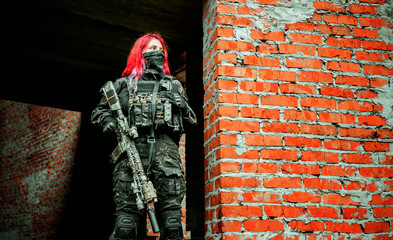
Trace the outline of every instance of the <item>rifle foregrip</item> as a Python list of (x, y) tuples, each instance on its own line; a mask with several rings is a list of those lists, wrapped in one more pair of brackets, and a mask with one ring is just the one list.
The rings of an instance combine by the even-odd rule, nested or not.
[(147, 205), (147, 210), (148, 214), (152, 229), (154, 233), (158, 233), (160, 231), (158, 223), (152, 206), (151, 205), (152, 203)]

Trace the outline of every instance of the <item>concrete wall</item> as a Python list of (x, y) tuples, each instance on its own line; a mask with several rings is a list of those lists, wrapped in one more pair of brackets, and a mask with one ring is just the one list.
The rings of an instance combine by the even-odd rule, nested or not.
[(204, 30), (204, 83), (205, 93), (204, 106), (206, 239), (391, 239), (393, 235), (393, 133), (392, 129), (393, 121), (393, 66), (392, 1), (378, 0), (320, 0), (207, 0), (204, 4), (203, 26)]
[(56, 233), (69, 187), (76, 148), (77, 144), (81, 118), (81, 114), (76, 112), (15, 102), (0, 99), (0, 182), (1, 186), (0, 193), (0, 239), (53, 239)]

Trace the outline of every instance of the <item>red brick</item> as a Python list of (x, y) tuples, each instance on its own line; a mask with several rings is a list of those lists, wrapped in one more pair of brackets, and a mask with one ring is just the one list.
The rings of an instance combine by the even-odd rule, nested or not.
[(255, 188), (261, 186), (262, 182), (258, 179), (260, 178), (253, 178), (233, 177), (219, 177), (215, 182), (215, 189), (225, 188), (242, 187), (246, 187)]
[(333, 14), (329, 15), (323, 15), (323, 19), (326, 23), (343, 24), (348, 25), (352, 25), (356, 26), (358, 22), (356, 17), (345, 15), (338, 15)]
[(303, 161), (307, 161), (326, 162), (330, 162), (335, 163), (339, 162), (338, 155), (337, 153), (326, 152), (316, 151), (303, 151), (302, 153), (301, 160)]
[(241, 170), (242, 168), (242, 172), (255, 173), (276, 173), (280, 171), (280, 167), (276, 164), (264, 163), (246, 162), (248, 163), (242, 163)]
[(349, 98), (353, 98), (354, 95), (351, 89), (342, 89), (344, 88), (326, 86), (322, 86), (320, 89), (320, 93), (323, 95), (340, 97)]
[(314, 25), (313, 23), (305, 22), (299, 22), (292, 24), (288, 24), (285, 26), (287, 30), (288, 29), (296, 30), (309, 31), (314, 31)]
[(275, 109), (269, 109), (257, 108), (241, 107), (240, 113), (241, 117), (246, 117), (262, 119), (279, 119), (279, 110)]
[(218, 79), (216, 83), (216, 86), (217, 90), (237, 90), (237, 83), (236, 81), (228, 80)]
[(330, 165), (329, 165), (321, 168), (321, 175), (330, 176), (352, 176), (357, 172), (357, 168), (353, 167), (345, 167)]
[(366, 219), (369, 217), (365, 216), (367, 213), (367, 209), (365, 208), (343, 208), (342, 210), (342, 214), (344, 219)]
[(282, 144), (282, 137), (280, 136), (263, 135), (259, 135), (249, 134), (248, 135), (244, 135), (246, 143), (245, 141), (246, 146), (247, 145), (254, 146), (281, 146)]
[(237, 117), (239, 114), (238, 109), (237, 107), (227, 106), (218, 106), (217, 108), (218, 116), (221, 117), (226, 116), (233, 117)]
[(320, 231), (324, 231), (325, 229), (324, 223), (319, 221), (310, 221), (310, 222), (306, 224), (304, 221), (300, 221), (292, 220), (289, 224), (292, 230), (293, 229), (297, 231), (310, 232)]
[(250, 35), (252, 39), (266, 40), (277, 41), (285, 41), (285, 37), (283, 32), (271, 32), (265, 33), (261, 31), (255, 30), (251, 30), (251, 35)]
[(280, 59), (274, 59), (266, 57), (260, 57), (252, 55), (250, 56), (244, 56), (244, 59), (243, 64), (248, 65), (262, 66), (271, 67), (280, 67)]
[(390, 232), (390, 226), (389, 222), (365, 222), (364, 231), (366, 234), (369, 233), (377, 233), (386, 232)]
[(285, 110), (284, 113), (284, 119), (289, 120), (308, 121), (316, 121), (317, 119), (317, 113), (313, 111), (309, 111), (293, 110)]
[(298, 101), (297, 97), (289, 96), (270, 95), (265, 95), (267, 96), (261, 96), (261, 98), (260, 100), (262, 105), (284, 106), (293, 107), (297, 107), (297, 101)]
[(330, 70), (337, 71), (354, 72), (360, 72), (361, 70), (360, 65), (355, 63), (343, 62), (336, 62), (328, 61), (327, 64), (327, 69)]
[(361, 48), (361, 41), (357, 39), (347, 38), (343, 38), (341, 39), (333, 37), (327, 37), (326, 42), (328, 46), (342, 47), (349, 48)]
[(263, 128), (262, 128), (264, 132), (276, 132), (293, 133), (297, 133), (299, 132), (299, 128), (297, 124), (288, 123), (274, 122), (270, 123), (266, 122), (263, 124)]
[(355, 28), (353, 30), (353, 37), (370, 38), (379, 38), (378, 30), (367, 29)]
[(374, 213), (374, 217), (377, 218), (393, 218), (393, 207), (388, 207), (384, 206), (386, 207), (377, 207), (373, 208)]
[(215, 206), (221, 204), (225, 204), (238, 203), (239, 201), (239, 193), (235, 192), (219, 192), (218, 194), (211, 197), (211, 206)]
[(363, 232), (360, 224), (355, 223), (351, 224), (346, 222), (341, 222), (343, 223), (327, 221), (325, 223), (326, 227), (326, 230), (331, 232), (348, 233), (361, 233)]
[(359, 20), (361, 26), (370, 27), (388, 27), (390, 26), (389, 21), (388, 19), (375, 18), (367, 17), (360, 17)]
[(389, 139), (393, 138), (393, 129), (378, 129), (376, 130), (377, 136), (378, 138)]
[(315, 125), (303, 124), (302, 126), (301, 124), (300, 132), (304, 134), (325, 135), (337, 135), (337, 130), (335, 127), (331, 126)]
[(374, 78), (370, 80), (370, 86), (373, 87), (382, 87), (388, 84), (388, 83), (387, 79), (378, 79)]
[(388, 152), (390, 149), (390, 145), (389, 143), (371, 142), (364, 142), (364, 146), (363, 147), (365, 151), (376, 152)]
[(337, 182), (337, 181), (325, 179), (315, 178), (305, 178), (304, 181), (304, 187), (306, 188), (317, 189), (336, 190), (341, 190), (342, 188), (342, 187), (341, 183)]
[(219, 50), (230, 50), (245, 51), (254, 52), (255, 49), (253, 44), (245, 42), (234, 41), (224, 40), (218, 40), (213, 47), (216, 51)]
[(382, 55), (380, 53), (370, 52), (357, 51), (356, 54), (356, 59), (360, 60), (373, 61), (383, 62)]
[(360, 175), (364, 177), (380, 177), (384, 178), (389, 177), (393, 177), (393, 168), (381, 167), (360, 167), (359, 170)]
[(360, 146), (360, 142), (351, 141), (343, 140), (327, 140), (329, 141), (325, 141), (325, 148), (332, 149), (340, 150), (353, 151), (357, 151)]
[(296, 42), (314, 44), (322, 44), (322, 36), (313, 35), (297, 33), (289, 33), (289, 40), (292, 42)]
[(234, 64), (236, 64), (237, 60), (237, 55), (234, 53), (217, 53), (215, 57), (214, 58), (214, 64), (216, 65), (224, 61), (230, 62)]
[(384, 126), (382, 125), (387, 125), (386, 120), (383, 118), (379, 116), (362, 115), (358, 117), (358, 121), (360, 125), (379, 125)]
[(317, 193), (301, 192), (292, 192), (291, 195), (283, 195), (283, 199), (285, 202), (300, 203), (308, 203), (306, 202), (315, 203), (320, 203), (321, 201), (321, 195)]
[(367, 204), (374, 205), (393, 205), (393, 197), (388, 195), (389, 196), (383, 197), (381, 195), (372, 195), (372, 200)]
[(245, 91), (260, 92), (269, 92), (278, 93), (278, 84), (276, 83), (263, 82), (247, 81), (242, 81), (240, 84), (240, 88)]
[(339, 209), (338, 209), (331, 207), (325, 207), (307, 206), (307, 210), (306, 211), (308, 216), (319, 218), (339, 218)]
[(227, 120), (219, 120), (217, 124), (219, 130), (224, 131), (222, 130), (231, 131), (249, 131), (254, 132), (259, 131), (259, 124), (258, 122), (246, 121), (241, 121), (233, 120), (235, 121)]
[(262, 149), (261, 152), (261, 158), (264, 159), (281, 160), (296, 161), (298, 160), (297, 155), (297, 151), (293, 150), (272, 149), (271, 149)]
[(214, 78), (217, 78), (217, 76), (228, 76), (239, 77), (252, 78), (256, 78), (256, 70), (254, 69), (240, 67), (224, 66), (219, 65), (216, 69), (214, 73)]
[(216, 11), (217, 13), (230, 14), (236, 14), (236, 9), (234, 5), (218, 4), (216, 7)]
[(329, 11), (342, 12), (343, 12), (344, 14), (345, 10), (342, 4), (337, 4), (329, 2), (315, 1), (314, 4), (314, 6), (316, 9)]
[(298, 81), (303, 82), (318, 82), (329, 83), (333, 83), (333, 78), (331, 73), (320, 72), (316, 72), (300, 71), (300, 72), (298, 75)]
[(239, 221), (219, 221), (221, 222), (213, 223), (213, 230), (212, 228), (213, 233), (231, 232), (240, 232), (242, 227), (242, 223)]
[(257, 47), (257, 52), (266, 53), (278, 53), (278, 49), (277, 45), (273, 45), (262, 43), (258, 46)]
[(240, 154), (236, 150), (236, 148), (226, 148), (222, 147), (216, 151), (216, 159), (229, 158), (237, 159), (242, 158), (255, 159), (259, 159), (259, 154), (257, 150), (250, 150)]
[(284, 141), (286, 146), (291, 146), (313, 148), (320, 148), (322, 145), (322, 141), (318, 139), (313, 139), (301, 137), (284, 137)]
[(349, 101), (339, 101), (338, 104), (338, 109), (342, 109), (356, 111), (363, 111), (370, 112), (375, 110), (374, 105), (373, 103), (369, 102), (363, 102), (351, 100), (347, 100)]
[(318, 165), (313, 165), (295, 164), (283, 164), (282, 167), (282, 173), (287, 174), (302, 174), (315, 175), (319, 175), (320, 173), (320, 169)]
[(218, 102), (223, 103), (230, 103), (249, 104), (258, 104), (258, 97), (257, 95), (249, 94), (231, 93), (225, 92), (221, 92), (219, 93)]
[(285, 94), (289, 93), (306, 94), (315, 94), (317, 93), (316, 88), (315, 86), (304, 85), (294, 84), (281, 84), (280, 87), (280, 92)]
[(280, 53), (295, 54), (314, 55), (315, 53), (315, 47), (307, 46), (303, 45), (289, 44), (281, 44), (280, 47)]
[(346, 27), (338, 26), (333, 26), (321, 24), (317, 24), (316, 26), (316, 30), (321, 32), (322, 33), (332, 35), (349, 36), (351, 35), (351, 31), (350, 28)]
[(251, 20), (247, 18), (235, 16), (231, 16), (218, 14), (217, 17), (217, 23), (222, 25), (235, 26), (233, 25), (242, 26), (253, 26), (253, 24)]
[(322, 57), (335, 58), (347, 59), (351, 59), (352, 55), (352, 51), (340, 49), (330, 48), (318, 48), (318, 55)]
[(254, 206), (220, 206), (218, 209), (218, 217), (262, 217), (262, 207)]
[(319, 120), (322, 122), (343, 123), (341, 124), (354, 124), (355, 122), (355, 116), (353, 115), (348, 114), (330, 113), (322, 112), (320, 113), (319, 114)]
[(322, 69), (322, 61), (318, 59), (310, 59), (300, 58), (296, 59), (288, 58), (287, 57), (286, 62), (287, 67), (292, 68), (307, 68), (318, 69)]
[(393, 45), (391, 44), (387, 44), (386, 42), (372, 41), (365, 40), (361, 42), (364, 49), (379, 50), (388, 51), (392, 51), (393, 49)]
[(337, 76), (336, 79), (335, 78), (337, 84), (346, 84), (360, 86), (365, 86), (365, 87), (370, 85), (370, 80), (367, 78), (361, 77), (343, 76)]
[(393, 69), (390, 69), (384, 66), (378, 65), (363, 65), (363, 69), (365, 74), (382, 75), (393, 75)]
[(303, 107), (308, 107), (321, 108), (336, 109), (336, 101), (333, 99), (315, 98), (301, 98), (300, 102), (300, 106)]
[(268, 192), (244, 192), (242, 196), (243, 198), (243, 202), (248, 202), (267, 203), (281, 203), (281, 196), (278, 194), (276, 194)]
[(274, 80), (279, 80), (284, 81), (295, 82), (296, 80), (296, 74), (295, 72), (291, 72), (272, 70), (260, 70), (259, 73), (259, 78), (263, 79)]
[(243, 226), (247, 231), (252, 232), (256, 232), (275, 231), (280, 231), (284, 230), (284, 223), (280, 221), (276, 220), (246, 220), (243, 222)]
[(348, 163), (368, 164), (372, 164), (373, 162), (373, 161), (370, 154), (342, 154), (342, 161)]
[(370, 90), (359, 90), (355, 93), (358, 98), (367, 98), (371, 99), (380, 97), (377, 95), (379, 94), (374, 91)]
[(338, 205), (346, 205), (359, 206), (360, 204), (351, 200), (350, 196), (346, 196), (344, 197), (338, 194), (326, 194), (324, 195), (323, 196), (323, 203), (327, 204)]
[(376, 14), (377, 12), (377, 6), (369, 6), (363, 5), (349, 4), (348, 9), (349, 7), (349, 12), (354, 13), (358, 13), (362, 14), (366, 13), (371, 14)]
[(239, 163), (233, 162), (220, 162), (222, 163), (218, 163), (216, 166), (212, 167), (209, 173), (210, 173), (210, 178), (212, 178), (216, 176), (224, 173), (233, 172), (238, 172), (240, 171), (240, 167)]

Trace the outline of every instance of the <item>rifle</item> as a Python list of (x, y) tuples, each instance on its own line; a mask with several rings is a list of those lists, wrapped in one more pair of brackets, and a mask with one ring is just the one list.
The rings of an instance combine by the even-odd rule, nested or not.
[(115, 115), (117, 120), (119, 132), (118, 140), (118, 144), (114, 151), (112, 152), (111, 157), (115, 163), (123, 152), (127, 152), (128, 164), (132, 171), (133, 175), (133, 182), (131, 183), (131, 187), (136, 196), (136, 203), (139, 210), (144, 209), (146, 205), (153, 232), (155, 233), (159, 232), (159, 228), (154, 210), (154, 202), (157, 202), (157, 198), (156, 191), (152, 183), (148, 178), (145, 172), (137, 149), (136, 149), (134, 141), (130, 138), (137, 138), (138, 134), (135, 126), (129, 128), (128, 122), (121, 109), (120, 102), (112, 81), (108, 81), (101, 90), (105, 96), (110, 108)]

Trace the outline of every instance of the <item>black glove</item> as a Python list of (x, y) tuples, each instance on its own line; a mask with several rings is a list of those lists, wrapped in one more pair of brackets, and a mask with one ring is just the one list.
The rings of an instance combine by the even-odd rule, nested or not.
[(170, 92), (172, 91), (162, 91), (164, 92), (160, 92), (160, 96), (162, 96), (168, 98), (171, 103), (175, 105), (181, 109), (185, 109), (187, 106), (186, 101), (179, 95), (181, 94)]
[(118, 131), (117, 126), (117, 120), (115, 118), (108, 116), (103, 121), (103, 132), (106, 134), (111, 134), (116, 133), (116, 135)]

